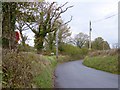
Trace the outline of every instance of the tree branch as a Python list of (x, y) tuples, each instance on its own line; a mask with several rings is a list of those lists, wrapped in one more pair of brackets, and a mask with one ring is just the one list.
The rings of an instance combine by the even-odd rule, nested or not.
[(62, 26), (67, 24), (72, 21), (72, 17), (74, 16), (71, 16), (70, 20), (64, 23)]
[(37, 33), (37, 31), (31, 27), (29, 26), (31, 25), (27, 24), (27, 22), (25, 23), (36, 35)]
[(67, 2), (61, 6), (59, 7), (64, 7), (68, 2)]
[[(55, 23), (62, 13), (66, 12), (68, 9), (73, 7), (74, 6), (70, 6), (68, 7), (64, 10), (63, 11), (61, 6), (60, 8), (61, 10), (54, 20), (53, 23), (52, 27), (56, 26), (55, 25)], [(71, 20), (67, 22), (66, 23), (66, 24), (70, 22), (72, 20), (72, 16), (71, 15)], [(63, 6), (64, 6), (64, 5), (63, 4)]]

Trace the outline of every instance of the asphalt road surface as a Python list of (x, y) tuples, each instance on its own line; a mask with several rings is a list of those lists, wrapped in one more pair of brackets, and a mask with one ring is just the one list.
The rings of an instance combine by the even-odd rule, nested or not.
[(113, 74), (98, 70), (93, 69), (85, 66), (83, 65), (81, 60), (79, 61), (74, 61), (58, 65), (55, 71), (55, 78), (56, 76), (55, 83), (55, 88), (118, 88), (118, 75)]

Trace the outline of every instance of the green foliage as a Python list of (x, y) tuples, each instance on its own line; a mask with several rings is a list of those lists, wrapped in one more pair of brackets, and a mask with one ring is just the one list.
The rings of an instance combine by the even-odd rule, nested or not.
[(3, 48), (9, 48), (9, 40), (6, 38), (2, 38), (1, 40)]
[[(48, 33), (53, 32), (57, 30), (60, 24), (58, 21), (59, 21), (60, 18), (61, 20), (61, 14), (62, 14), (68, 10), (68, 9), (72, 7), (73, 6), (70, 6), (63, 10), (64, 9), (60, 9), (58, 8), (62, 8), (68, 3), (61, 5), (63, 6), (58, 6), (58, 4), (56, 2), (48, 3), (44, 1), (43, 2), (31, 3), (27, 3), (29, 4), (25, 6), (23, 5), (20, 6), (20, 10), (19, 10), (21, 18), (26, 25), (30, 28), (35, 35), (35, 47), (38, 51), (38, 53), (41, 53), (42, 49), (44, 48), (43, 43), (44, 45), (44, 40)], [(36, 28), (36, 23), (38, 26), (38, 28)], [(37, 15), (34, 14), (37, 13)], [(29, 25), (28, 23), (29, 21)], [(50, 47), (52, 47), (51, 45)]]
[[(91, 67), (96, 69), (105, 71), (113, 73), (118, 74), (118, 56), (116, 55), (112, 56), (106, 55), (108, 56), (100, 56), (90, 57), (86, 57), (83, 63), (85, 65), (89, 67)], [(120, 72), (119, 73), (120, 75)]]
[(71, 57), (67, 55), (59, 55), (58, 58), (58, 63), (62, 63), (67, 62), (73, 60), (72, 58), (71, 60)]
[(67, 55), (68, 55), (72, 58), (70, 59), (77, 60), (75, 59), (80, 59), (84, 58), (85, 54), (86, 56), (88, 52), (88, 49), (85, 48), (81, 49), (78, 47), (68, 44), (63, 44), (61, 47), (61, 53)]
[(95, 39), (92, 43), (92, 49), (97, 50), (109, 50), (110, 48), (110, 47), (107, 41), (104, 41), (102, 37), (99, 37)]
[(110, 48), (109, 43), (106, 41), (104, 41), (103, 44), (103, 49), (105, 50), (109, 50)]
[(45, 38), (45, 46), (46, 50), (53, 51), (55, 46), (55, 43), (56, 31), (52, 32), (49, 32), (47, 36)]
[(52, 74), (51, 67), (50, 69), (49, 67), (45, 69), (44, 72), (43, 72), (34, 79), (35, 84), (39, 87), (42, 88), (53, 88), (51, 87), (52, 85), (51, 81), (52, 83)]
[(57, 54), (56, 53), (56, 49), (55, 46), (52, 50), (48, 49), (47, 50), (43, 50), (42, 54), (44, 55), (51, 56), (52, 54), (51, 53)]
[(29, 46), (28, 44), (24, 44), (24, 46), (20, 44), (19, 45), (18, 47), (19, 51), (30, 52), (36, 52), (34, 47)]
[(81, 48), (81, 53), (84, 57), (85, 56), (88, 54), (88, 48)]
[(61, 55), (63, 56), (60, 55), (57, 61), (55, 56), (43, 56), (43, 60), (48, 63), (41, 64), (42, 69), (39, 75), (35, 76), (33, 80), (34, 84), (38, 86), (35, 87), (44, 88), (53, 88), (54, 86), (54, 71), (57, 64), (60, 63), (66, 62), (70, 60), (70, 57), (69, 56), (65, 56)]
[(75, 37), (74, 41), (75, 45), (79, 47), (80, 48), (84, 47), (89, 38), (89, 36), (88, 35), (81, 32), (82, 33), (77, 34)]
[[(65, 25), (59, 28), (58, 37), (58, 42), (59, 44), (64, 42), (66, 39), (67, 38), (71, 36), (70, 28), (67, 23), (66, 25), (65, 23)], [(59, 21), (63, 24), (64, 24), (63, 20)]]
[(53, 78), (54, 78), (53, 74), (54, 76), (54, 71), (56, 64), (57, 66), (57, 60), (56, 62), (55, 56), (43, 56), (43, 59), (48, 62), (50, 63), (42, 65), (42, 69), (41, 73), (34, 78), (33, 81), (37, 86), (37, 87), (42, 88), (53, 88), (54, 86), (53, 87), (54, 82)]

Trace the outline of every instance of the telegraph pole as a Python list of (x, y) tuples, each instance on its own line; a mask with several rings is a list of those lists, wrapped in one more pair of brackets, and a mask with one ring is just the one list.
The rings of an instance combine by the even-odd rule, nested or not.
[(58, 59), (58, 36), (59, 28), (56, 33), (56, 59)]
[(90, 28), (89, 35), (89, 50), (91, 50), (91, 33), (92, 29), (91, 26), (91, 22), (90, 20), (89, 27)]

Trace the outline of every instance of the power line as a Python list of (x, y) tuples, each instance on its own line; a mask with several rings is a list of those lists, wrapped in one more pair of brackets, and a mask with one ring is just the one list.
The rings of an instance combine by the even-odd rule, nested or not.
[(92, 21), (94, 22), (92, 23), (96, 23), (104, 20), (109, 19), (119, 14), (117, 13), (115, 14), (114, 14), (110, 16), (106, 17), (102, 19)]
[[(92, 23), (95, 23), (103, 21), (109, 19), (113, 17), (118, 16), (118, 13), (114, 14), (110, 16), (107, 16), (106, 18), (106, 16), (103, 18), (96, 20), (92, 21)], [(81, 23), (80, 25), (87, 24), (89, 23), (87, 22), (83, 22), (85, 23)]]
[[(102, 19), (92, 21), (94, 22), (92, 23), (95, 23), (109, 19), (119, 14), (117, 13), (115, 14), (114, 14), (110, 16), (108, 16)], [(94, 29), (94, 34), (98, 35), (99, 37), (99, 35)]]
[[(93, 21), (93, 23), (95, 23), (105, 20), (109, 19), (119, 14), (117, 13), (118, 14), (114, 14), (110, 16), (106, 17), (105, 18)], [(94, 29), (94, 34), (97, 34), (98, 36), (98, 34)], [(91, 26), (91, 23), (90, 24)], [(91, 35), (90, 36), (91, 38)], [(89, 40), (89, 42), (90, 42), (90, 41)]]

